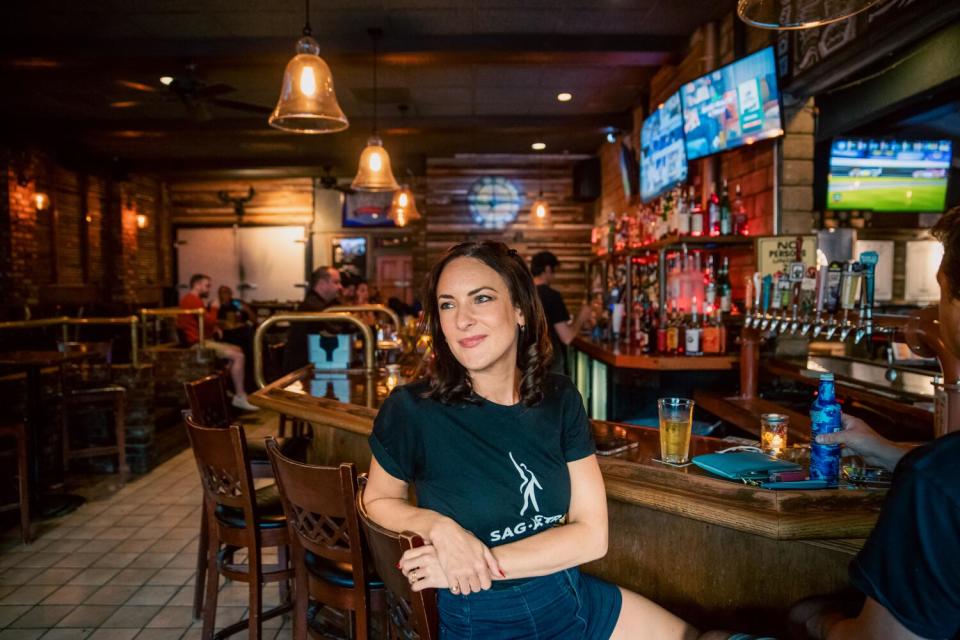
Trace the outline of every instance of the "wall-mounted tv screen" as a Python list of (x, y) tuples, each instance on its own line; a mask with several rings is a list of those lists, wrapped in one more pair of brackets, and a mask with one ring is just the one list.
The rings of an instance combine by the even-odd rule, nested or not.
[(952, 150), (951, 140), (915, 140), (838, 138), (832, 142), (828, 180), (827, 208), (835, 210), (870, 210), (882, 212), (940, 212), (944, 209)]
[(681, 91), (687, 158), (691, 160), (783, 134), (779, 92), (773, 48), (769, 47), (727, 65), (682, 86)]
[(683, 127), (683, 118), (679, 93), (675, 93), (656, 109), (643, 123), (641, 133), (640, 174), (641, 186), (641, 198), (645, 201), (649, 201), (686, 180), (688, 173)]

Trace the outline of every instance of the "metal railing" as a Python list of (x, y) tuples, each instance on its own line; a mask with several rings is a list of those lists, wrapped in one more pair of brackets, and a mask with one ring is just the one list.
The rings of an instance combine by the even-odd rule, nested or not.
[(255, 333), (253, 343), (253, 369), (255, 381), (259, 389), (266, 385), (263, 373), (263, 339), (268, 329), (274, 325), (282, 322), (293, 323), (304, 323), (335, 324), (347, 322), (355, 325), (363, 336), (364, 348), (364, 371), (371, 376), (375, 370), (375, 353), (374, 336), (369, 326), (358, 318), (347, 313), (325, 311), (323, 312), (301, 312), (278, 314), (269, 317), (259, 325)]
[(378, 313), (389, 316), (395, 328), (398, 333), (402, 327), (399, 315), (393, 309), (381, 304), (360, 304), (356, 305), (350, 305), (332, 306), (323, 311), (330, 312), (369, 312)]
[(205, 309), (184, 309), (177, 307), (166, 307), (164, 308), (141, 308), (140, 313), (142, 320), (142, 336), (144, 348), (148, 343), (148, 318), (152, 317), (154, 321), (154, 330), (155, 334), (159, 333), (159, 319), (163, 317), (176, 317), (182, 315), (198, 315), (198, 343), (201, 349), (205, 347)]
[(61, 325), (63, 343), (69, 342), (69, 326), (106, 326), (129, 325), (131, 342), (131, 365), (135, 370), (139, 364), (139, 344), (137, 327), (140, 322), (137, 316), (110, 317), (96, 318), (73, 318), (66, 316), (33, 320), (25, 320), (0, 322), (0, 330), (9, 329), (19, 329), (36, 328)]

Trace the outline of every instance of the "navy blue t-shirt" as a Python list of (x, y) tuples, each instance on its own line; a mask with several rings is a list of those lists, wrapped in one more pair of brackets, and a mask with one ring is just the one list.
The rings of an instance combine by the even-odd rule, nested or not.
[(489, 547), (512, 542), (564, 522), (570, 504), (570, 479), (566, 463), (589, 456), (596, 451), (580, 394), (567, 377), (551, 373), (546, 380), (544, 400), (535, 407), (499, 405), (477, 397), (478, 402), (449, 405), (422, 397), (428, 383), (421, 382), (396, 388), (379, 410), (369, 442), (375, 459), (388, 474), (415, 486), (418, 506), (448, 516)]
[(851, 564), (850, 575), (855, 586), (884, 607), (908, 630), (924, 638), (960, 638), (960, 465), (960, 433), (952, 433), (908, 453), (897, 465), (892, 486), (879, 519), (864, 547)]

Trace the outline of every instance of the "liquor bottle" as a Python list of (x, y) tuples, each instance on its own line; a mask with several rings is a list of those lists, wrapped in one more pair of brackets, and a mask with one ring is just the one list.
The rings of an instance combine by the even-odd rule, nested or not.
[(661, 197), (661, 228), (657, 238), (659, 239), (671, 234), (676, 234), (677, 230), (676, 209), (676, 204), (673, 199), (672, 191), (668, 191)]
[(746, 211), (741, 194), (741, 185), (737, 183), (735, 189), (735, 198), (732, 206), (732, 210), (734, 223), (734, 234), (744, 236), (749, 235), (748, 220)]
[(613, 254), (616, 241), (616, 214), (612, 211), (608, 213), (606, 229), (606, 250), (607, 254)]
[(726, 354), (727, 350), (727, 328), (724, 323), (722, 313), (720, 309), (715, 310), (716, 315), (715, 320), (716, 326), (718, 327), (719, 343), (719, 347), (718, 354)]
[(728, 189), (728, 184), (725, 177), (722, 182), (722, 190), (719, 202), (719, 234), (724, 236), (732, 234), (732, 215)]
[(690, 209), (690, 234), (693, 236), (705, 236), (704, 212), (702, 207), (695, 197), (694, 187), (692, 185), (689, 190), (689, 198), (688, 198)]
[(811, 408), (811, 444), (810, 475), (811, 479), (821, 479), (835, 484), (839, 478), (840, 471), (841, 445), (826, 445), (817, 443), (815, 439), (818, 435), (836, 432), (842, 430), (841, 415), (841, 408), (836, 398), (834, 375), (830, 373), (823, 373), (820, 377), (818, 394)]
[(720, 339), (719, 326), (715, 316), (710, 308), (711, 307), (707, 307), (704, 312), (704, 321), (701, 333), (701, 349), (704, 354), (715, 354), (720, 353)]
[(708, 307), (714, 307), (716, 304), (716, 299), (718, 287), (718, 283), (714, 273), (714, 257), (712, 254), (708, 256), (706, 268), (703, 275), (704, 287), (704, 299)]
[(702, 355), (701, 346), (701, 334), (702, 328), (700, 324), (698, 312), (697, 298), (695, 296), (692, 301), (691, 310), (692, 310), (689, 322), (686, 326), (684, 337), (685, 351), (685, 355), (690, 356), (698, 356)]
[(717, 284), (717, 289), (720, 299), (720, 310), (724, 313), (729, 313), (731, 310), (731, 285), (729, 277), (729, 260), (727, 256), (724, 256), (722, 265), (719, 274)]
[(689, 235), (691, 230), (690, 201), (685, 196), (682, 189), (678, 187), (677, 192), (677, 233), (681, 236)]
[(659, 329), (657, 321), (657, 314), (655, 306), (652, 304), (647, 307), (647, 321), (646, 325), (648, 334), (647, 343), (649, 354), (659, 350)]
[(656, 352), (660, 354), (665, 354), (669, 352), (668, 339), (668, 327), (666, 305), (665, 303), (664, 306), (660, 311), (656, 332)]
[(643, 324), (642, 309), (639, 296), (635, 296), (631, 308), (631, 326), (629, 334), (629, 341), (638, 346), (641, 345), (643, 340), (640, 335), (643, 329)]
[(720, 200), (716, 191), (716, 183), (713, 183), (711, 192), (708, 203), (708, 221), (707, 231), (710, 236), (720, 236)]
[(677, 309), (677, 303), (673, 300), (673, 307), (667, 324), (666, 333), (666, 352), (671, 355), (675, 355), (679, 352), (680, 324)]

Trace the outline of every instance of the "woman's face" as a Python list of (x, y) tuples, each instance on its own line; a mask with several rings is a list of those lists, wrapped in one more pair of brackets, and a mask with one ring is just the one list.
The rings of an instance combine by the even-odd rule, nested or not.
[(369, 289), (367, 283), (360, 283), (356, 288), (356, 299), (358, 304), (367, 304), (369, 301)]
[(469, 372), (482, 372), (504, 362), (516, 363), (518, 325), (524, 325), (524, 320), (520, 310), (513, 306), (506, 282), (496, 271), (474, 258), (461, 257), (453, 260), (442, 270), (437, 287), (437, 301), (440, 323), (445, 340), (456, 359)]

